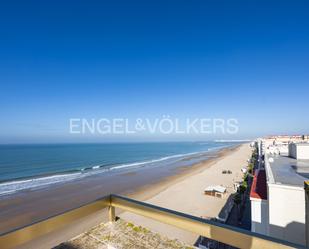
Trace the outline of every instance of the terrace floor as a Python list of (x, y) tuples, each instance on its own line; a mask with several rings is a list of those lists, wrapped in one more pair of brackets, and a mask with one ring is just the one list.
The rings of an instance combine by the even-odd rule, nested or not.
[(53, 249), (134, 249), (148, 249), (152, 248), (161, 249), (193, 249), (193, 246), (189, 246), (177, 240), (173, 240), (153, 232), (147, 229), (140, 226), (136, 226), (121, 219), (120, 219), (113, 223), (103, 223), (80, 235), (74, 238), (67, 242), (60, 244)]

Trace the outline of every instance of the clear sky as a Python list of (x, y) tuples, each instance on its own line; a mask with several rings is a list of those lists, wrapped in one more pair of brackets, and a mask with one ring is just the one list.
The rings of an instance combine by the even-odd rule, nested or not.
[(309, 133), (309, 1), (178, 1), (54, 1), (8, 1), (0, 3), (0, 143), (94, 141), (104, 141), (109, 139), (103, 137), (75, 138), (68, 134), (68, 120), (75, 117), (84, 118), (121, 117), (125, 118), (173, 116), (178, 117), (237, 118), (239, 122), (239, 133), (232, 138), (252, 137), (274, 133)]

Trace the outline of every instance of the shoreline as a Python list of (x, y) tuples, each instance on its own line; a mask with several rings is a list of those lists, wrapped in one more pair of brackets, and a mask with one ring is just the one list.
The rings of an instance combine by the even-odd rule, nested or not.
[[(0, 189), (4, 191), (0, 193), (0, 201), (5, 198), (25, 192), (35, 191), (39, 189), (45, 189), (52, 188), (55, 186), (61, 186), (62, 184), (73, 183), (80, 180), (94, 176), (102, 176), (102, 174), (109, 174), (115, 170), (116, 170), (118, 174), (128, 175), (134, 171), (157, 162), (160, 168), (172, 164), (176, 165), (188, 161), (188, 166), (192, 166), (201, 162), (209, 160), (209, 155), (219, 153), (223, 150), (239, 146), (239, 145), (231, 145), (220, 147), (211, 148), (210, 150), (193, 152), (181, 154), (177, 154), (151, 160), (145, 161), (112, 165), (110, 168), (105, 168), (101, 166), (96, 166), (60, 172), (39, 174), (40, 175), (22, 177), (6, 180), (0, 180)], [(200, 162), (193, 162), (195, 158)], [(177, 159), (176, 162), (172, 160)], [(178, 172), (174, 173), (178, 175)]]
[(156, 168), (143, 168), (131, 169), (126, 172), (112, 172), (114, 175), (105, 174), (101, 175), (94, 175), (86, 178), (64, 183), (52, 185), (38, 189), (20, 191), (9, 195), (2, 195), (0, 201), (0, 233), (35, 222), (48, 216), (56, 214), (65, 211), (92, 201), (105, 195), (112, 193), (118, 194), (142, 201), (153, 196), (173, 184), (206, 167), (213, 162), (224, 156), (229, 151), (234, 150), (240, 146), (235, 144), (234, 146), (212, 151), (207, 153), (209, 158), (196, 164), (171, 168), (167, 168), (160, 166)]
[(121, 193), (130, 198), (135, 199), (141, 201), (145, 201), (153, 197), (164, 190), (173, 185), (180, 182), (186, 178), (197, 174), (211, 167), (218, 161), (233, 152), (240, 148), (241, 145), (238, 145), (227, 148), (220, 149), (215, 157), (204, 160), (198, 163), (194, 164), (190, 166), (185, 166), (178, 168), (178, 171), (174, 175), (165, 177), (155, 183), (145, 185), (134, 190), (130, 193)]
[[(100, 179), (93, 179), (90, 183), (81, 181), (79, 184), (67, 184), (64, 186), (48, 190), (40, 190), (31, 192), (5, 200), (0, 200), (0, 233), (22, 225), (28, 224), (38, 219), (52, 215), (79, 205), (81, 203), (90, 201), (96, 199), (95, 196), (102, 193), (102, 186), (96, 187), (96, 183), (102, 183), (102, 179), (98, 177)], [(153, 180), (151, 174), (145, 169), (138, 171), (131, 171), (114, 177), (113, 181), (105, 183), (112, 188), (120, 190), (118, 185), (123, 182), (117, 182), (117, 181), (131, 178), (131, 183), (128, 179), (123, 185), (130, 184), (141, 177), (146, 177), (142, 180), (148, 184), (143, 184), (129, 190), (126, 187), (124, 191), (114, 192), (105, 188), (103, 189), (109, 193), (117, 193), (135, 199), (147, 202), (164, 207), (173, 209), (162, 198), (161, 203), (156, 203), (153, 199), (161, 199), (160, 195), (167, 192), (185, 181), (189, 181), (186, 187), (191, 188), (193, 177), (198, 177), (208, 171), (211, 172), (215, 170), (218, 163), (238, 153), (245, 146), (249, 144), (241, 144), (230, 147), (221, 149), (219, 151), (210, 153), (211, 157), (196, 164), (178, 167), (176, 170), (172, 168), (168, 169), (168, 175), (163, 169), (159, 178)], [(103, 217), (107, 218), (105, 210), (104, 214), (100, 213), (79, 221), (74, 225), (70, 226), (69, 231), (60, 229), (58, 231), (42, 237), (20, 248), (49, 248), (73, 237), (87, 230), (101, 222)], [(132, 219), (137, 224), (141, 221), (132, 216), (122, 212), (120, 216), (125, 216), (128, 220)], [(170, 231), (175, 231), (169, 227), (162, 230), (170, 237)], [(184, 236), (186, 241), (192, 242), (192, 234)], [(196, 215), (190, 212), (190, 209), (177, 210), (179, 211)], [(144, 220), (142, 220), (143, 225), (147, 227), (147, 221), (144, 225)], [(156, 228), (149, 227), (156, 232)], [(92, 185), (91, 189), (86, 188)], [(113, 185), (114, 180), (117, 184)]]

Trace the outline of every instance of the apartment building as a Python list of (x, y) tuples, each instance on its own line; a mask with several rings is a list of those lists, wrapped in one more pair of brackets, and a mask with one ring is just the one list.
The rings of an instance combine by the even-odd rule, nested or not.
[(309, 177), (309, 156), (308, 152), (309, 144), (304, 142), (298, 138), (290, 141), (284, 145), (281, 140), (278, 144), (273, 142), (276, 138), (259, 139), (259, 148), (260, 158), (264, 159), (259, 168), (255, 173), (250, 195), (252, 220), (252, 231), (299, 244), (305, 245), (306, 241), (305, 214), (305, 198), (304, 183)]

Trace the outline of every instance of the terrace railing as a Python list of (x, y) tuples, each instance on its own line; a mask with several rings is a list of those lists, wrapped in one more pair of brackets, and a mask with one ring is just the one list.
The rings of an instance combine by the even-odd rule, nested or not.
[(106, 208), (108, 209), (109, 219), (112, 223), (116, 219), (115, 212), (115, 208), (117, 208), (156, 220), (197, 234), (238, 248), (266, 249), (275, 248), (273, 249), (304, 248), (303, 247), (270, 237), (262, 235), (238, 228), (182, 213), (124, 197), (116, 195), (109, 195), (92, 202), (79, 207), (59, 214), (31, 224), (2, 234), (0, 234), (0, 248), (5, 249), (14, 248), (18, 246), (61, 228), (89, 215)]

